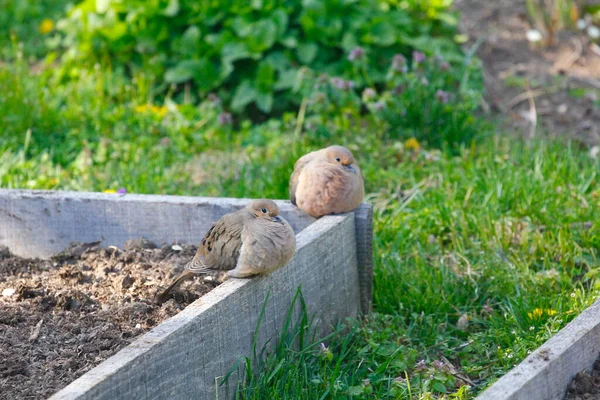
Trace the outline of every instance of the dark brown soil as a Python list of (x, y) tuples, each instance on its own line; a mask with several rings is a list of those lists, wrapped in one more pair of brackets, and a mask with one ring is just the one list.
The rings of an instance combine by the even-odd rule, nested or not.
[(585, 34), (574, 30), (566, 30), (560, 33), (555, 44), (545, 48), (532, 48), (526, 38), (527, 31), (532, 28), (523, 0), (456, 0), (454, 4), (461, 14), (460, 30), (469, 36), (468, 48), (481, 41), (477, 54), (483, 62), (487, 104), (491, 110), (503, 115), (509, 128), (513, 128), (526, 137), (545, 135), (553, 137), (568, 138), (592, 146), (600, 144), (600, 54), (597, 46), (590, 42)]
[(600, 399), (600, 360), (597, 360), (594, 364), (593, 368), (591, 372), (584, 371), (577, 374), (569, 386), (565, 399), (566, 400), (596, 400)]
[(114, 247), (100, 248), (93, 244), (73, 246), (51, 260), (24, 259), (11, 255), (6, 248), (0, 248), (0, 399), (40, 399), (48, 397), (132, 342), (135, 338), (181, 310), (188, 304), (217, 285), (217, 276), (183, 284), (172, 299), (160, 306), (153, 304), (153, 296), (159, 287), (165, 287), (168, 282), (195, 253), (196, 247), (187, 245), (177, 246), (166, 245), (159, 248), (145, 240), (134, 240), (127, 243), (124, 251)]

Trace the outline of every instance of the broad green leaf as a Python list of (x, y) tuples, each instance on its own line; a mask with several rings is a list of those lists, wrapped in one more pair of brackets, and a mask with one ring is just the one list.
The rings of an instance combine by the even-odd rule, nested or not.
[(179, 13), (180, 7), (179, 0), (169, 0), (168, 6), (167, 7), (163, 12), (163, 14), (169, 17), (173, 17)]
[(300, 62), (306, 65), (312, 63), (317, 55), (318, 49), (317, 44), (313, 43), (303, 43), (298, 46), (296, 53)]
[(257, 70), (256, 81), (257, 87), (259, 91), (264, 92), (270, 91), (274, 83), (275, 71), (274, 67), (268, 62), (262, 61), (259, 65)]
[(279, 77), (274, 87), (275, 90), (282, 90), (289, 89), (293, 88), (298, 78), (298, 69), (291, 69), (290, 70), (284, 71), (279, 73)]
[(346, 32), (343, 36), (342, 38), (341, 45), (343, 49), (347, 52), (351, 51), (354, 48), (358, 46), (358, 42), (355, 36), (352, 32)]
[(323, 3), (322, 0), (302, 0), (302, 4), (304, 8), (309, 9), (316, 9), (321, 8), (323, 7)]
[(235, 69), (232, 63), (222, 63), (220, 71), (221, 69), (220, 77), (221, 81), (223, 81), (228, 77), (231, 75), (231, 74)]
[(395, 28), (388, 22), (379, 22), (372, 27), (371, 32), (373, 39), (373, 43), (383, 46), (388, 46), (393, 45), (396, 41)]
[(233, 20), (232, 27), (237, 36), (243, 38), (248, 37), (252, 33), (253, 29), (253, 24), (248, 18), (239, 16)]
[(232, 43), (227, 43), (221, 50), (221, 58), (224, 63), (232, 63), (238, 60), (250, 57), (250, 53), (247, 47), (244, 43), (240, 42), (236, 42)]
[(233, 63), (238, 60), (247, 58), (251, 57), (251, 53), (248, 51), (247, 47), (244, 43), (240, 42), (232, 42), (234, 43), (229, 43), (224, 46), (221, 51), (221, 63), (222, 61), (221, 79), (224, 79), (230, 75), (235, 69)]
[(284, 9), (280, 8), (272, 12), (272, 17), (277, 27), (277, 37), (282, 37), (285, 33), (287, 31), (289, 19), (288, 15)]
[(198, 49), (200, 40), (201, 36), (201, 30), (196, 26), (192, 25), (185, 31), (181, 38), (182, 44), (186, 49)]
[(237, 87), (231, 104), (232, 110), (236, 111), (240, 111), (247, 105), (256, 99), (257, 95), (257, 91), (253, 85), (250, 82), (246, 80), (244, 81)]
[(269, 55), (263, 59), (268, 62), (278, 71), (282, 71), (286, 70), (290, 68), (291, 63), (284, 51), (273, 51)]
[(194, 81), (200, 91), (207, 91), (211, 90), (220, 85), (221, 81), (219, 76), (219, 72), (213, 63), (209, 60), (201, 60), (197, 65), (196, 63), (194, 70), (193, 69)]
[(282, 38), (280, 41), (281, 44), (286, 47), (290, 48), (294, 48), (297, 46), (298, 42), (296, 38), (292, 36), (287, 36), (289, 37)]
[(118, 22), (113, 24), (109, 27), (104, 28), (99, 31), (103, 36), (112, 41), (116, 41), (123, 37), (127, 32), (127, 25), (122, 22)]
[(262, 52), (272, 47), (277, 37), (277, 27), (273, 21), (269, 19), (262, 20), (255, 23), (250, 34), (247, 36), (247, 42), (249, 49), (254, 52)]
[(165, 80), (170, 83), (182, 83), (188, 81), (193, 78), (201, 90), (208, 90), (214, 87), (218, 83), (218, 72), (212, 62), (202, 59), (204, 60), (185, 60), (178, 63), (175, 67), (168, 70), (165, 74)]
[(259, 92), (256, 98), (256, 103), (259, 109), (264, 112), (268, 114), (271, 110), (273, 105), (273, 94), (270, 92)]
[(436, 392), (445, 393), (446, 393), (446, 389), (445, 385), (440, 382), (436, 381), (435, 380), (432, 384), (432, 390), (433, 388)]
[(169, 69), (165, 73), (164, 78), (166, 82), (171, 83), (177, 83), (175, 84), (182, 83), (191, 80), (193, 76), (192, 70), (179, 66)]

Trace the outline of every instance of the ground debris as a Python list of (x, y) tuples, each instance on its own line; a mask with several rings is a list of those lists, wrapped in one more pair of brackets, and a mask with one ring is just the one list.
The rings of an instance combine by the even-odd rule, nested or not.
[(570, 384), (564, 400), (595, 400), (600, 398), (600, 359), (595, 362), (591, 372), (583, 371), (576, 374), (576, 375)]

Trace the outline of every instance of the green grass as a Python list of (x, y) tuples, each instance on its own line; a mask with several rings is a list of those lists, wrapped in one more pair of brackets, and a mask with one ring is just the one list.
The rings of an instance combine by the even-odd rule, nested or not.
[[(410, 150), (383, 119), (361, 117), (356, 111), (321, 104), (323, 115), (315, 111), (311, 103), (300, 135), (295, 113), (258, 125), (236, 120), (236, 126), (218, 124), (218, 114), (224, 111), (219, 104), (207, 102), (197, 106), (167, 102), (148, 107), (153, 101), (152, 81), (139, 70), (133, 81), (104, 65), (92, 70), (70, 67), (31, 73), (29, 60), (14, 50), (0, 69), (0, 187), (99, 191), (123, 187), (134, 193), (286, 198), (288, 179), (295, 160), (304, 153), (332, 143), (346, 144), (353, 150), (364, 173), (369, 202), (375, 205), (374, 238), (374, 313), (363, 321), (348, 321), (327, 339), (312, 335), (311, 316), (303, 311), (301, 296), (299, 318), (289, 320), (273, 354), (252, 356), (238, 366), (250, 373), (238, 392), (238, 398), (314, 399), (385, 398), (471, 398), (510, 369), (593, 302), (598, 295), (600, 236), (600, 163), (575, 146), (540, 141), (526, 142), (500, 135), (484, 137), (481, 142), (446, 153), (430, 149)], [(580, 229), (578, 222), (592, 222), (592, 229)], [(468, 112), (460, 107), (443, 115)], [(461, 134), (450, 129), (451, 138)]]
[[(422, 157), (390, 167), (378, 184), (390, 187), (372, 195), (371, 200), (376, 206), (374, 315), (330, 340), (331, 360), (323, 355), (318, 341), (306, 343), (299, 351), (282, 345), (257, 378), (253, 377), (240, 393), (240, 398), (351, 398), (397, 398), (428, 397), (427, 393), (453, 393), (464, 381), (445, 370), (439, 362), (444, 357), (469, 378), (474, 385), (467, 396), (465, 387), (457, 396), (471, 397), (510, 369), (593, 302), (598, 295), (598, 256), (600, 237), (594, 229), (580, 229), (570, 224), (590, 220), (598, 227), (600, 199), (598, 165), (579, 151), (554, 144), (498, 140), (484, 143), (473, 153), (464, 152), (462, 157), (441, 156), (440, 161), (427, 161)], [(469, 323), (461, 328), (457, 324), (462, 315)]]

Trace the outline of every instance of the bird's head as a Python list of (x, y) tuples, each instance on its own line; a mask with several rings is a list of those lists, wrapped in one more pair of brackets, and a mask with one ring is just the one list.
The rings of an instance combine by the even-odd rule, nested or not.
[(336, 145), (325, 148), (325, 154), (328, 161), (333, 164), (337, 164), (350, 169), (354, 170), (352, 166), (355, 163), (353, 155), (350, 150), (342, 146)]
[(270, 220), (276, 222), (281, 222), (281, 218), (279, 215), (280, 209), (274, 201), (266, 199), (259, 199), (251, 202), (248, 207), (252, 213), (255, 217)]

